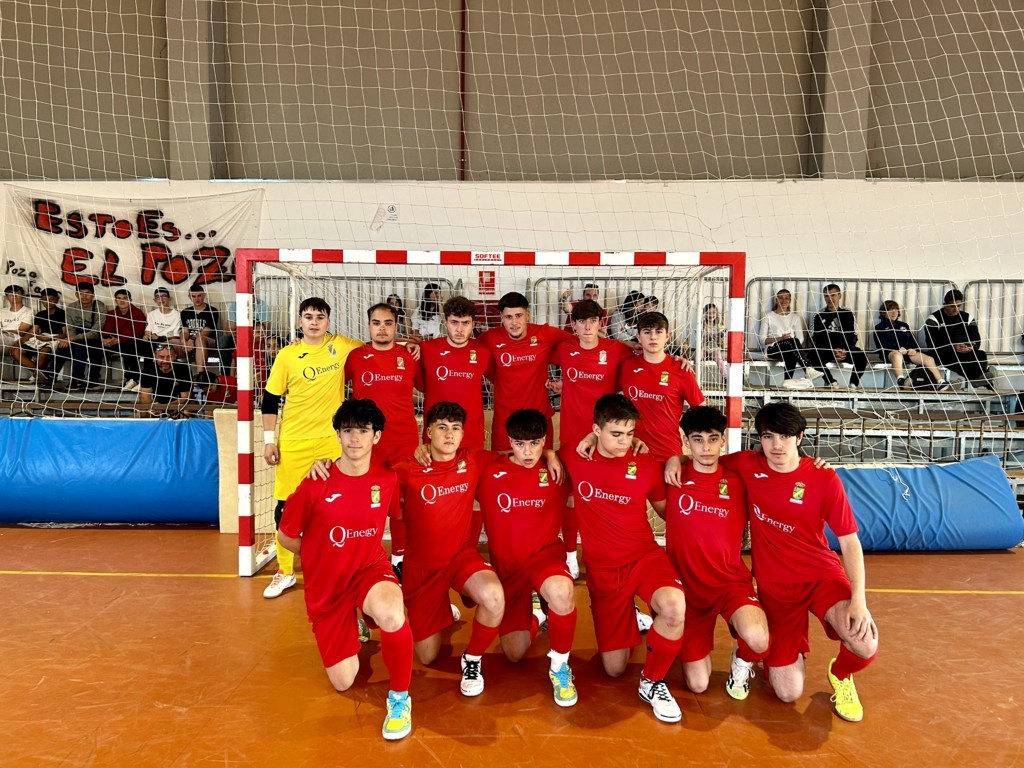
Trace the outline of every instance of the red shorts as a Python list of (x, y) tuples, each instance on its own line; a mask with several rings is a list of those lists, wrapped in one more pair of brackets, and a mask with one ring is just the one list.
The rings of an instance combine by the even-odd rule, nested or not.
[(808, 633), (809, 627), (808, 613), (814, 614), (819, 619), (829, 639), (838, 640), (839, 636), (825, 620), (825, 615), (831, 607), (841, 601), (851, 599), (852, 594), (849, 581), (845, 578), (836, 577), (826, 580), (807, 583), (759, 585), (760, 600), (766, 615), (771, 636), (771, 646), (764, 663), (770, 667), (782, 667), (795, 663), (801, 654), (806, 655), (810, 650)]
[(405, 562), (402, 585), (409, 623), (415, 641), (425, 640), (454, 623), (450, 606), (449, 589), (461, 591), (467, 580), (477, 572), (494, 570), (473, 547), (465, 547), (445, 567), (438, 569), (418, 568)]
[(663, 587), (670, 587), (682, 590), (681, 583), (664, 550), (658, 547), (632, 563), (614, 568), (596, 568), (588, 563), (586, 578), (594, 621), (598, 650), (603, 653), (633, 647), (640, 643), (641, 636), (634, 617), (634, 594), (649, 604), (654, 592)]
[(350, 583), (348, 590), (338, 597), (333, 606), (328, 612), (312, 620), (312, 628), (325, 668), (329, 668), (346, 659), (358, 654), (360, 647), (356, 611), (361, 610), (369, 591), (378, 583), (384, 581), (399, 584), (388, 560), (383, 559), (361, 570)]
[(505, 611), (499, 630), (501, 636), (517, 631), (530, 631), (532, 624), (532, 593), (539, 590), (544, 581), (553, 576), (560, 576), (572, 580), (565, 561), (565, 553), (561, 544), (546, 547), (516, 572), (506, 577), (499, 573), (505, 596)]
[[(761, 607), (752, 584), (748, 582), (731, 585), (714, 595), (703, 595), (692, 590), (686, 591), (686, 607), (683, 642), (678, 658), (681, 663), (696, 662), (708, 656), (714, 648), (714, 636), (717, 619), (721, 615), (727, 623), (735, 611), (746, 605)], [(729, 624), (730, 633), (735, 637), (734, 628)]]

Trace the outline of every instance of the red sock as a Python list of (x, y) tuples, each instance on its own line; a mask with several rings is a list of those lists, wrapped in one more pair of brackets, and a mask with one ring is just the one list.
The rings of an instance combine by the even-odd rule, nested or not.
[(403, 556), (405, 551), (406, 543), (406, 528), (404, 520), (391, 518), (390, 521), (391, 547), (391, 556)]
[(643, 675), (647, 680), (659, 681), (665, 678), (672, 664), (675, 660), (682, 646), (682, 638), (671, 640), (659, 634), (653, 626), (647, 633), (647, 653), (643, 671)]
[(865, 659), (858, 656), (848, 650), (845, 646), (841, 646), (839, 653), (835, 662), (832, 666), (832, 674), (837, 678), (841, 680), (847, 678), (853, 674), (862, 670), (868, 666), (877, 656), (877, 652), (869, 658)]
[(770, 640), (768, 648), (764, 652), (758, 653), (752, 650), (748, 644), (740, 637), (737, 637), (738, 648), (737, 653), (737, 657), (742, 660), (749, 663), (754, 663), (760, 661), (766, 657), (770, 648)]
[(476, 656), (482, 656), (498, 634), (499, 627), (490, 627), (482, 624), (474, 617), (470, 639), (465, 652), (467, 655)]
[(381, 630), (381, 652), (384, 663), (389, 673), (391, 689), (397, 692), (408, 691), (411, 680), (413, 657), (413, 636), (407, 619), (400, 628), (392, 633)]
[(558, 653), (570, 653), (573, 644), (578, 615), (575, 607), (571, 613), (563, 615), (548, 611), (548, 632), (551, 651)]
[(575, 507), (567, 506), (564, 511), (562, 525), (562, 536), (566, 553), (575, 553), (577, 550), (578, 536), (578, 528)]

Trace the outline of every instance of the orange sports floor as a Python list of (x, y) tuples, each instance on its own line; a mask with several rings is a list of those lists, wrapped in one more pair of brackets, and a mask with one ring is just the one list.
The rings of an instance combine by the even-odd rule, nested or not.
[(550, 699), (543, 635), (527, 660), (513, 666), (492, 650), (484, 659), (486, 692), (468, 701), (458, 693), (457, 657), (468, 638), (467, 610), (452, 639), (454, 651), (433, 668), (413, 668), (414, 731), (404, 742), (386, 743), (380, 737), (386, 682), (376, 639), (363, 648), (360, 682), (347, 694), (334, 693), (325, 676), (305, 617), (300, 587), (271, 602), (260, 596), (267, 578), (243, 579), (234, 576), (236, 553), (234, 537), (197, 529), (0, 529), (0, 591), (3, 608), (0, 767), (45, 766), (265, 766), (291, 768), (310, 766), (740, 766), (1024, 766), (1024, 551), (971, 554), (867, 555), (869, 603), (881, 631), (881, 652), (876, 664), (857, 677), (866, 719), (857, 725), (833, 716), (824, 669), (835, 648), (814, 624), (807, 690), (796, 706), (779, 703), (758, 675), (747, 702), (733, 702), (723, 690), (728, 655), (727, 634), (721, 626), (711, 690), (697, 697), (685, 691), (675, 668), (670, 683), (685, 713), (682, 724), (660, 724), (635, 694), (640, 655), (622, 680), (609, 680), (599, 670), (585, 588), (577, 588), (582, 610), (573, 661), (581, 702), (572, 709), (558, 709)]

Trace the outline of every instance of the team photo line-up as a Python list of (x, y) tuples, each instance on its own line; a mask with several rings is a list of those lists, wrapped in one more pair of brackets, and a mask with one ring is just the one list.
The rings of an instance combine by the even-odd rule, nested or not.
[[(293, 557), (301, 552), (307, 613), (329, 680), (339, 692), (353, 686), (359, 667), (359, 649), (375, 624), (390, 685), (382, 733), (386, 740), (402, 739), (412, 731), (412, 662), (429, 665), (439, 657), (443, 634), (461, 617), (449, 590), (475, 609), (469, 641), (461, 658), (461, 693), (472, 697), (484, 693), (483, 656), (496, 638), (507, 660), (519, 662), (544, 628), (550, 645), (549, 679), (555, 704), (567, 708), (579, 700), (570, 663), (578, 613), (574, 582), (580, 573), (576, 544), (581, 540), (586, 582), (602, 668), (613, 679), (624, 674), (634, 648), (643, 640), (647, 649), (637, 693), (661, 722), (679, 722), (683, 714), (668, 687), (669, 670), (679, 659), (687, 688), (700, 694), (709, 684), (716, 620), (721, 615), (735, 641), (726, 689), (733, 699), (746, 700), (758, 661), (777, 698), (793, 702), (803, 693), (810, 613), (840, 646), (826, 673), (837, 715), (858, 722), (864, 714), (852, 676), (875, 659), (879, 634), (866, 604), (864, 561), (857, 526), (841, 482), (831, 468), (800, 454), (807, 420), (790, 403), (767, 404), (754, 418), (762, 449), (724, 455), (726, 417), (707, 405), (687, 362), (668, 355), (669, 321), (656, 311), (637, 318), (637, 344), (627, 344), (601, 335), (606, 313), (592, 298), (569, 307), (571, 332), (531, 322), (528, 300), (513, 292), (499, 300), (500, 325), (474, 338), (474, 304), (455, 296), (442, 305), (445, 336), (414, 344), (397, 336), (399, 314), (386, 302), (368, 308), (369, 343), (330, 333), (330, 305), (311, 297), (298, 307), (302, 339), (280, 351), (270, 371), (262, 404), (265, 461), (275, 468), (278, 571), (263, 595), (274, 599), (296, 584)], [(485, 449), (483, 378), (493, 382), (494, 404), (490, 451)], [(551, 388), (561, 392), (560, 449), (553, 450)], [(665, 522), (665, 547), (659, 546), (648, 518), (648, 504)], [(753, 573), (740, 555), (749, 522)], [(417, 425), (413, 389), (423, 392), (423, 429)], [(841, 558), (827, 546), (825, 524), (838, 536)], [(481, 529), (487, 530), (489, 563), (477, 550)], [(381, 544), (387, 521), (393, 538), (391, 559)], [(548, 364), (561, 366), (561, 381), (548, 381)], [(651, 617), (638, 611), (635, 596), (650, 606)]]

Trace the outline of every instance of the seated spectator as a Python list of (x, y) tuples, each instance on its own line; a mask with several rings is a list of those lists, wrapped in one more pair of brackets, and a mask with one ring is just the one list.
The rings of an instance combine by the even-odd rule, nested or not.
[(52, 370), (51, 356), (55, 356), (58, 344), (62, 340), (66, 340), (66, 312), (58, 306), (61, 296), (60, 291), (50, 288), (41, 291), (40, 298), (42, 309), (34, 316), (32, 332), (29, 338), (22, 345), (34, 351), (37, 383), (40, 387), (46, 389), (51, 387), (54, 374)]
[[(236, 332), (236, 302), (230, 302), (227, 309), (227, 333), (221, 335), (218, 341), (218, 351), (222, 366), (230, 376), (234, 376), (234, 360), (236, 348), (235, 336)], [(266, 305), (257, 298), (253, 303), (253, 335), (254, 339), (266, 331), (269, 326), (270, 314)]]
[(182, 329), (182, 340), (185, 358), (194, 356), (196, 367), (196, 380), (211, 384), (213, 380), (207, 369), (208, 353), (216, 346), (220, 317), (219, 310), (207, 304), (205, 288), (197, 282), (189, 290), (189, 296), (192, 306), (181, 311)]
[[(570, 301), (572, 290), (568, 289), (561, 293), (561, 308), (566, 314), (562, 329), (570, 333), (574, 333), (571, 315), (572, 310), (580, 300)], [(586, 283), (583, 289), (582, 300), (590, 300), (600, 305), (599, 295), (600, 291), (599, 286), (594, 283)], [(602, 308), (601, 313), (599, 335), (602, 337), (606, 336), (609, 323), (608, 311)]]
[(57, 341), (58, 354), (66, 359), (69, 354), (72, 362), (70, 391), (79, 392), (103, 389), (102, 381), (105, 358), (101, 335), (104, 319), (108, 311), (107, 305), (95, 297), (95, 290), (92, 283), (82, 282), (76, 288), (76, 301), (68, 305), (66, 313), (66, 338)]
[(758, 331), (759, 340), (769, 359), (780, 360), (784, 363), (784, 382), (792, 379), (797, 368), (804, 368), (808, 379), (814, 380), (823, 376), (822, 372), (813, 367), (804, 351), (807, 332), (806, 326), (801, 316), (792, 311), (792, 293), (783, 287), (775, 295), (771, 311), (760, 320)]
[(987, 355), (981, 348), (980, 336), (976, 322), (963, 309), (963, 292), (953, 289), (945, 294), (942, 308), (929, 315), (924, 324), (926, 339), (939, 362), (945, 367), (971, 381), (973, 385), (993, 388), (989, 375)]
[(144, 343), (142, 338), (146, 327), (146, 317), (140, 308), (132, 303), (130, 291), (122, 288), (115, 291), (114, 296), (115, 307), (106, 314), (101, 335), (103, 345), (105, 349), (120, 355), (124, 376), (123, 391), (134, 391), (138, 388), (141, 375), (141, 359), (148, 356), (150, 345)]
[(852, 388), (858, 387), (863, 373), (866, 369), (868, 362), (866, 353), (859, 348), (854, 313), (849, 309), (841, 306), (842, 294), (840, 287), (833, 283), (824, 287), (823, 292), (826, 307), (814, 316), (812, 323), (811, 339), (813, 349), (826, 381), (834, 387), (838, 383), (825, 366), (828, 362), (851, 364), (854, 369), (850, 382)]
[(621, 341), (632, 342), (637, 340), (637, 319), (641, 313), (640, 309), (644, 306), (646, 297), (639, 290), (630, 290), (610, 320), (608, 335)]
[(444, 319), (442, 312), (440, 285), (436, 283), (430, 282), (425, 285), (419, 307), (414, 314), (412, 329), (423, 340), (441, 337), (446, 334), (443, 327)]
[(420, 339), (416, 338), (412, 329), (401, 297), (397, 294), (392, 293), (386, 297), (386, 303), (394, 309), (397, 315), (396, 326), (396, 336), (399, 338), (410, 338), (419, 342)]
[(155, 344), (153, 358), (146, 361), (142, 371), (137, 408), (139, 415), (145, 417), (176, 416), (189, 415), (197, 411), (200, 406), (192, 400), (193, 384), (188, 365), (178, 360), (175, 348), (167, 344)]
[(183, 353), (182, 332), (182, 321), (180, 312), (171, 305), (171, 297), (167, 288), (157, 288), (154, 292), (154, 300), (157, 306), (146, 315), (146, 327), (143, 338), (148, 341), (152, 342), (154, 346), (158, 344), (169, 344), (174, 347), (177, 355)]
[(7, 307), (0, 309), (0, 359), (7, 354), (17, 363), (30, 370), (34, 370), (35, 366), (25, 352), (22, 346), (33, 326), (33, 319), (31, 311), (24, 303), (25, 290), (21, 285), (7, 285), (3, 292)]
[(728, 370), (723, 354), (726, 354), (725, 326), (720, 320), (717, 305), (713, 303), (705, 304), (702, 312), (701, 335), (701, 358), (706, 361), (711, 360), (715, 361), (723, 380), (727, 378)]
[(925, 367), (939, 391), (950, 389), (950, 384), (943, 378), (932, 357), (919, 351), (917, 341), (908, 324), (900, 319), (901, 309), (898, 303), (891, 300), (883, 301), (880, 311), (880, 321), (875, 327), (875, 338), (880, 358), (891, 365), (897, 381), (897, 386), (902, 388), (908, 385), (908, 378), (905, 374), (905, 359), (909, 359), (912, 364)]

